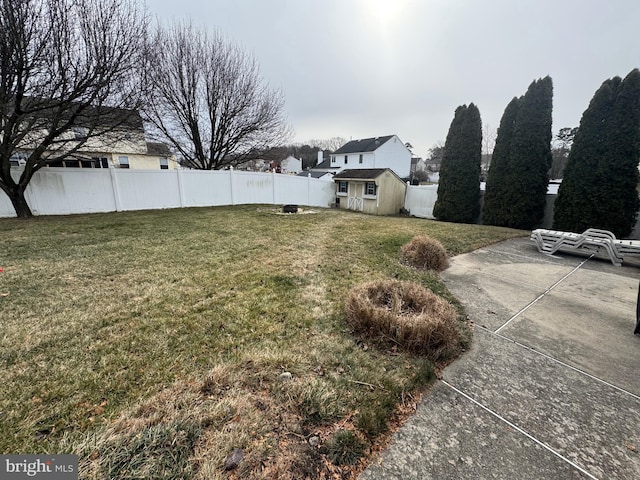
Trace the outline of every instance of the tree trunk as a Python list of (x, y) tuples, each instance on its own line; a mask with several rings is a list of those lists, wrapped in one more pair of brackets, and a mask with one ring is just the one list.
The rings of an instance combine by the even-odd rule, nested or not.
[(15, 210), (17, 217), (27, 219), (33, 216), (32, 212), (25, 198), (24, 194), (24, 190), (17, 186), (9, 195), (9, 197)]

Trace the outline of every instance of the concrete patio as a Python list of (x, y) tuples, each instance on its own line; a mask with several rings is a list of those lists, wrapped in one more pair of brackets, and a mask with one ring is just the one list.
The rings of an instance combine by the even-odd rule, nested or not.
[(359, 477), (363, 480), (412, 479), (635, 479), (640, 478), (640, 335), (633, 336), (640, 269), (640, 261), (626, 261), (622, 267), (616, 267), (602, 259), (563, 254), (552, 256), (541, 255), (530, 240), (522, 238), (508, 241), (453, 258), (450, 267), (441, 275), (449, 289), (464, 305), (475, 326), (473, 347), (445, 370), (443, 376), (423, 399), (416, 413), (395, 435), (389, 448)]

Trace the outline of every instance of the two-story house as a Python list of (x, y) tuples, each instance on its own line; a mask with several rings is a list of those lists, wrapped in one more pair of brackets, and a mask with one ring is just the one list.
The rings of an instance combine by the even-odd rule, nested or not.
[(412, 153), (396, 135), (382, 136), (350, 141), (331, 154), (329, 167), (338, 171), (346, 169), (378, 169), (390, 168), (399, 178), (407, 178), (410, 174)]
[[(137, 169), (177, 169), (177, 163), (175, 157), (166, 144), (157, 142), (147, 142), (142, 119), (138, 111), (102, 107), (106, 114), (93, 126), (97, 130), (105, 130), (104, 134), (94, 137), (80, 120), (78, 125), (63, 134), (57, 141), (55, 149), (48, 150), (46, 156), (52, 156), (54, 160), (50, 160), (47, 166), (51, 168), (114, 168)], [(9, 161), (12, 166), (23, 166), (31, 151), (37, 144), (38, 136), (43, 133), (35, 129), (32, 134), (26, 137)], [(110, 129), (110, 123), (119, 116), (126, 118), (117, 128)], [(55, 160), (58, 156), (63, 156), (63, 160)]]

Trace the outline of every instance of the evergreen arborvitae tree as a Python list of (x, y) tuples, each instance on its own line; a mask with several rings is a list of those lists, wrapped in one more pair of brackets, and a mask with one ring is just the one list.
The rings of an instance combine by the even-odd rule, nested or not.
[(503, 114), (498, 130), (495, 144), (487, 177), (482, 215), (482, 222), (485, 224), (498, 225), (505, 225), (507, 220), (507, 209), (502, 207), (505, 205), (504, 198), (505, 189), (503, 188), (507, 180), (509, 161), (509, 153), (517, 116), (520, 106), (520, 99), (515, 96), (507, 106)]
[(570, 153), (566, 172), (556, 200), (554, 215), (554, 228), (570, 231), (581, 232), (589, 228), (598, 228), (612, 231), (617, 237), (625, 237), (630, 234), (636, 221), (636, 214), (639, 204), (637, 189), (638, 179), (638, 163), (640, 159), (640, 70), (634, 69), (622, 81), (618, 76), (605, 81), (595, 94), (583, 116)]
[(543, 221), (548, 184), (548, 172), (552, 164), (551, 142), (552, 138), (552, 110), (553, 88), (551, 78), (548, 76), (532, 83), (523, 98), (517, 119), (511, 147), (511, 167), (508, 182), (510, 193), (505, 200), (510, 204), (510, 216), (507, 226), (524, 229), (531, 229)]
[[(508, 138), (501, 139), (503, 152), (499, 152), (497, 174), (490, 175), (491, 182), (487, 187), (489, 194), (489, 205), (485, 207), (484, 223), (523, 229), (530, 229), (543, 221), (548, 181), (547, 173), (552, 163), (551, 145), (552, 133), (552, 104), (553, 90), (551, 77), (547, 77), (532, 82), (524, 96), (509, 104), (509, 112), (505, 111), (504, 117), (506, 130), (502, 135)], [(515, 122), (510, 121), (516, 109)]]
[(607, 139), (611, 130), (612, 109), (621, 80), (617, 77), (605, 81), (596, 92), (582, 118), (572, 146), (557, 197), (554, 206), (554, 228), (561, 230), (576, 232), (582, 232), (588, 228), (598, 224), (597, 219), (598, 215), (595, 208), (596, 198), (599, 194), (598, 177), (598, 164), (601, 157), (607, 154)]
[(434, 216), (440, 220), (462, 223), (473, 223), (479, 215), (482, 132), (480, 113), (477, 107), (472, 103), (468, 107), (464, 105), (457, 108), (446, 139), (440, 171), (440, 178), (438, 188), (438, 197), (435, 203), (433, 212)]

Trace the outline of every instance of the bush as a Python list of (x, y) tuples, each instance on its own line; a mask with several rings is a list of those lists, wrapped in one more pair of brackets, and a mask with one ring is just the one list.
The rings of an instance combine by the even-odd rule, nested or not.
[(416, 236), (408, 243), (402, 246), (401, 251), (401, 256), (402, 260), (414, 267), (417, 268), (440, 272), (444, 270), (448, 267), (448, 260), (446, 250), (439, 241), (427, 236)]
[(348, 323), (358, 332), (384, 343), (390, 340), (402, 347), (412, 352), (425, 355), (432, 360), (446, 358), (458, 352), (460, 345), (457, 324), (457, 310), (444, 299), (415, 283), (387, 280), (364, 284), (353, 288), (350, 292), (346, 302), (346, 314)]

